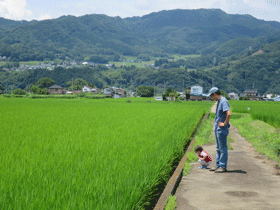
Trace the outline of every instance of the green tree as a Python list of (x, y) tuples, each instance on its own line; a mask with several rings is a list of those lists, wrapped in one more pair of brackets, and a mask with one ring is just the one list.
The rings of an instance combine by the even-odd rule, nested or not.
[(25, 95), (26, 93), (26, 91), (19, 88), (13, 90), (13, 94), (18, 95)]
[(137, 89), (137, 96), (144, 97), (153, 97), (154, 93), (154, 87), (152, 86), (138, 86)]
[(189, 88), (187, 88), (185, 92), (186, 96), (186, 98), (187, 100), (191, 98), (190, 97), (191, 89)]
[(55, 84), (55, 81), (53, 79), (45, 77), (44, 77), (40, 79), (39, 79), (36, 84), (39, 88), (47, 88)]
[(114, 54), (113, 58), (113, 62), (114, 61), (118, 62), (120, 59), (120, 55), (118, 54)]
[(168, 59), (158, 59), (160, 60), (155, 60), (155, 64), (154, 65), (156, 66), (160, 66), (164, 64), (168, 64), (168, 62), (169, 64)]
[(6, 89), (1, 85), (0, 86), (0, 90), (3, 91)]
[[(83, 87), (84, 86), (89, 84), (84, 80), (82, 78), (78, 78), (74, 80), (73, 85), (73, 90), (81, 90)], [(66, 83), (68, 87), (68, 90), (72, 90), (72, 81), (69, 81)]]
[(48, 89), (46, 88), (40, 88), (39, 90), (39, 94), (45, 95), (49, 94), (48, 91)]
[(166, 98), (170, 96), (170, 94), (173, 96), (175, 96), (176, 92), (176, 90), (172, 89), (169, 87), (168, 87), (163, 95), (163, 100), (167, 101), (166, 100), (168, 99)]
[(40, 88), (38, 86), (34, 85), (31, 87), (31, 93), (35, 94), (39, 94), (40, 92)]
[(151, 60), (149, 56), (150, 55), (144, 54), (140, 54), (140, 56), (139, 54), (137, 58), (143, 61), (150, 61)]
[(97, 55), (92, 55), (89, 59), (89, 61), (96, 63), (104, 64), (108, 63), (109, 60), (105, 57), (107, 56)]

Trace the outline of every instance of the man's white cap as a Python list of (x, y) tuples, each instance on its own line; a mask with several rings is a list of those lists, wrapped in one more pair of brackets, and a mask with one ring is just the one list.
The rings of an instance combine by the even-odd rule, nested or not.
[(211, 96), (211, 94), (216, 93), (219, 89), (216, 87), (212, 87), (209, 92), (208, 96)]

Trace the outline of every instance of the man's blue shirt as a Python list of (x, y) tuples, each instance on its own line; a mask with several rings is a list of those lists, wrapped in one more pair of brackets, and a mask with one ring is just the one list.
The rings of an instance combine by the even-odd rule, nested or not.
[[(226, 118), (226, 113), (229, 109), (230, 110), (229, 102), (228, 101), (225, 97), (221, 96), (220, 100), (218, 102), (216, 110), (215, 123), (214, 127), (216, 131), (219, 128), (218, 123), (220, 122), (224, 122)], [(229, 122), (226, 126), (227, 129), (229, 126)]]

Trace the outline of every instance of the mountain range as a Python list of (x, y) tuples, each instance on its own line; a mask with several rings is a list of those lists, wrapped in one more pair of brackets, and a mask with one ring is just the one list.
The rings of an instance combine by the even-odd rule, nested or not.
[(259, 20), (249, 15), (234, 15), (228, 14), (218, 9), (210, 9), (184, 10), (178, 9), (153, 13), (140, 17), (124, 18), (93, 14), (79, 17), (71, 16), (63, 16), (57, 19), (38, 21), (16, 21), (0, 18), (0, 56), (10, 57), (12, 61), (47, 60), (52, 60), (56, 58), (64, 59), (67, 57), (77, 60), (82, 60), (93, 55), (104, 55), (111, 59), (113, 55), (136, 56), (140, 54), (146, 54), (157, 57), (165, 57), (169, 54), (197, 54), (204, 55), (215, 53), (220, 56), (226, 57), (235, 54), (242, 54), (247, 53), (249, 46), (253, 49), (257, 49), (262, 45), (276, 41), (279, 37), (280, 27), (280, 23), (275, 21), (267, 21)]
[[(62, 68), (57, 68), (52, 71), (45, 69), (28, 70), (21, 72), (6, 72), (0, 65), (0, 83), (8, 92), (16, 88), (25, 88), (30, 85), (35, 84), (38, 79), (45, 77), (51, 78), (63, 87), (67, 87), (66, 83), (76, 78), (81, 78), (98, 87), (115, 86), (132, 90), (141, 85), (166, 85), (179, 91), (188, 86), (199, 85), (207, 92), (214, 84), (227, 92), (235, 92), (240, 93), (249, 88), (257, 89), (259, 94), (271, 93), (280, 94), (280, 22), (259, 20), (249, 15), (234, 15), (228, 14), (218, 9), (180, 10), (178, 9), (153, 13), (140, 17), (123, 18), (92, 14), (80, 17), (70, 16), (64, 16), (57, 19), (38, 21), (16, 21), (0, 18), (0, 56), (7, 56), (11, 62), (15, 64), (19, 61), (48, 61), (57, 59), (83, 61), (89, 58), (101, 58), (105, 61), (120, 61), (124, 56), (155, 57), (159, 69), (149, 68), (138, 68), (134, 66), (109, 69), (103, 66), (66, 69)], [(175, 53), (184, 55), (193, 54), (201, 55), (169, 62), (168, 58), (173, 57)]]

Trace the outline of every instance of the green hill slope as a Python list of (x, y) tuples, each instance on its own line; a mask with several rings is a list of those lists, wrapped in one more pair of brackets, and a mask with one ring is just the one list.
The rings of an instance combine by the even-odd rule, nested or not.
[[(104, 15), (86, 15), (81, 17), (65, 16), (56, 19), (40, 21), (22, 22), (0, 19), (0, 55), (10, 57), (14, 61), (42, 60), (47, 59), (54, 60), (59, 53), (61, 59), (67, 57), (74, 59), (82, 60), (86, 57), (96, 54), (111, 55), (115, 54), (124, 55), (137, 55), (141, 54), (158, 55), (166, 55), (166, 53), (193, 54), (202, 54), (206, 55), (215, 51), (222, 56), (227, 56), (237, 52), (222, 45), (234, 39), (248, 40), (244, 44), (256, 46), (268, 42), (267, 40), (272, 39), (279, 34), (280, 28), (280, 23), (268, 21), (259, 20), (248, 15), (231, 15), (216, 9), (202, 9), (198, 10), (175, 10), (163, 11), (139, 17), (128, 18), (112, 17)], [(244, 45), (244, 48), (238, 50), (242, 50), (249, 47)]]

